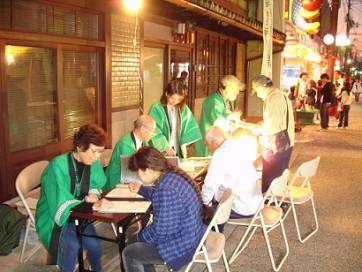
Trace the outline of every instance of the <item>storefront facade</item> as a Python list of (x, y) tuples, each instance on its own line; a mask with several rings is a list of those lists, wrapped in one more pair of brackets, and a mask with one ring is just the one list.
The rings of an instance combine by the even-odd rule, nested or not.
[[(0, 127), (3, 132), (0, 137), (0, 202), (16, 196), (14, 183), (17, 175), (26, 165), (36, 161), (48, 159), (70, 150), (74, 131), (86, 122), (96, 122), (108, 132), (108, 148), (114, 146), (119, 137), (131, 129), (133, 121), (141, 112), (147, 112), (151, 104), (158, 99), (165, 85), (173, 78), (178, 78), (183, 70), (188, 72), (187, 83), (189, 87), (188, 103), (197, 117), (203, 99), (218, 88), (219, 81), (225, 74), (235, 74), (243, 81), (261, 71), (248, 72), (248, 58), (259, 57), (260, 52), (256, 53), (253, 43), (262, 44), (262, 23), (249, 19), (248, 12), (258, 19), (259, 7), (244, 1), (151, 0), (145, 1), (142, 11), (136, 15), (125, 10), (122, 1), (103, 1), (89, 0), (79, 1), (74, 6), (73, 1), (5, 0), (0, 2), (0, 58), (1, 114)], [(282, 48), (285, 38), (282, 32), (274, 31), (274, 43)], [(248, 95), (245, 91), (238, 104), (247, 116)]]

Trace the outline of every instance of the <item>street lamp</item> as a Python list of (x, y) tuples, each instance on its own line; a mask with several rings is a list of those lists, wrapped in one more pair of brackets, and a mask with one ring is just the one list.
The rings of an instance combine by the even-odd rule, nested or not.
[(123, 0), (125, 6), (127, 10), (133, 13), (137, 13), (140, 9), (142, 4), (142, 0)]
[(323, 42), (328, 46), (333, 44), (335, 39), (334, 40), (334, 36), (333, 35), (328, 33), (328, 34), (325, 35), (323, 39)]

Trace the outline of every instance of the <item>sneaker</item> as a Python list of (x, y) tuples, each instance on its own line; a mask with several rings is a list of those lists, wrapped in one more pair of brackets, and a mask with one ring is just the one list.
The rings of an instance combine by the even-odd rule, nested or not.
[(325, 132), (329, 129), (325, 128), (322, 128), (318, 130), (321, 132)]

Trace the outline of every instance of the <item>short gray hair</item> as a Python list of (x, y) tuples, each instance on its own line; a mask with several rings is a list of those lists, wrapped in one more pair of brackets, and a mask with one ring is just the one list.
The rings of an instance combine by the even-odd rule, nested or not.
[(134, 129), (137, 129), (142, 127), (151, 128), (155, 123), (155, 121), (151, 116), (147, 115), (140, 115), (134, 122)]
[(253, 84), (257, 86), (268, 87), (272, 87), (273, 85), (273, 84), (272, 80), (268, 77), (264, 75), (260, 75), (256, 76), (252, 81), (252, 85)]
[(233, 75), (225, 75), (221, 80), (220, 84), (221, 89), (225, 89), (228, 85), (233, 84), (239, 86), (240, 91), (245, 89), (245, 84), (241, 82), (238, 78)]
[(215, 126), (213, 127), (212, 127), (206, 132), (205, 137), (205, 142), (208, 143), (215, 143), (220, 144), (224, 141), (226, 137), (223, 131), (223, 130), (216, 126)]

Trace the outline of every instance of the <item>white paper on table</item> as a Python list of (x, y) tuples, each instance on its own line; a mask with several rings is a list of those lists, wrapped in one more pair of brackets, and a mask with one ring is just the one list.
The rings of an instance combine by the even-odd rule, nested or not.
[(117, 186), (117, 187), (110, 191), (106, 196), (106, 198), (143, 198), (142, 196), (136, 193), (130, 191), (128, 187), (121, 186)]
[(96, 211), (103, 213), (144, 213), (147, 211), (151, 204), (151, 202), (147, 201), (110, 201), (111, 203), (111, 207), (106, 209), (97, 209)]

